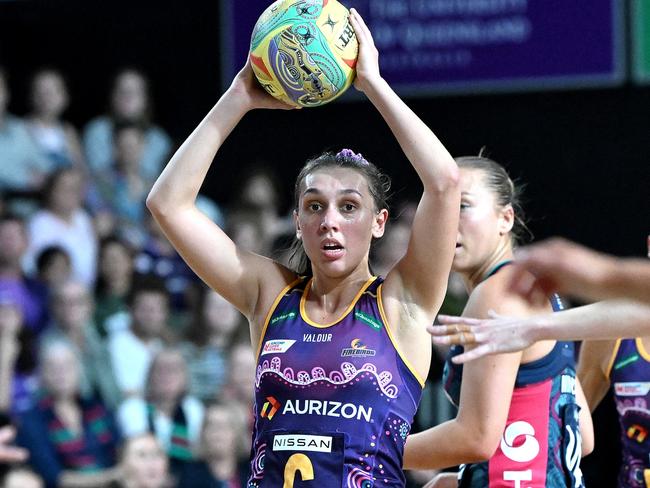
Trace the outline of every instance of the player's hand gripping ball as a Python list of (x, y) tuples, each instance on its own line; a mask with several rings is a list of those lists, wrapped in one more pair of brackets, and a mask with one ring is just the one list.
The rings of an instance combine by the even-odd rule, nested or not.
[(351, 84), (355, 76), (355, 68), (358, 51), (358, 41), (350, 23), (348, 9), (336, 0), (277, 0), (264, 11), (258, 20), (252, 34), (250, 50), (251, 65), (258, 80), (268, 93), (290, 105), (306, 107), (322, 105), (340, 96)]

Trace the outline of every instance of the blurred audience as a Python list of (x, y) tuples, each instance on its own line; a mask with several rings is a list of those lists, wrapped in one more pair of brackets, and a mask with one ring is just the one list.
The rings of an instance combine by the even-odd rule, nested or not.
[(241, 440), (241, 445), (246, 446), (246, 450), (250, 450), (252, 426), (255, 420), (254, 416), (253, 403), (254, 399), (251, 393), (254, 391), (256, 378), (256, 357), (249, 341), (236, 343), (230, 349), (230, 353), (228, 369), (228, 377), (226, 385), (224, 386), (221, 400), (238, 405), (238, 411), (243, 423), (247, 428)]
[(249, 466), (246, 445), (241, 443), (241, 439), (247, 433), (245, 424), (242, 420), (237, 404), (215, 403), (207, 407), (201, 435), (201, 441), (198, 453), (200, 460), (188, 464), (184, 467), (179, 479), (178, 487), (197, 488), (242, 488), (246, 487)]
[(99, 231), (103, 233), (116, 233), (136, 247), (141, 247), (146, 239), (146, 212), (144, 201), (152, 185), (152, 180), (143, 176), (141, 164), (145, 141), (145, 131), (141, 125), (129, 122), (116, 124), (113, 130), (113, 151), (114, 159), (109, 167), (95, 174), (93, 191), (89, 195), (88, 203), (97, 217)]
[(7, 292), (12, 294), (20, 305), (26, 325), (37, 334), (46, 324), (46, 303), (42, 302), (43, 297), (38, 291), (39, 285), (23, 272), (22, 263), (29, 243), (24, 221), (18, 216), (6, 213), (0, 216), (0, 292)]
[(64, 342), (70, 345), (74, 351), (81, 366), (80, 377), (80, 393), (82, 398), (93, 398), (97, 394), (108, 408), (116, 408), (122, 398), (112, 370), (107, 347), (93, 323), (93, 303), (90, 291), (85, 285), (79, 282), (69, 281), (55, 289), (51, 300), (52, 320), (49, 327), (41, 336), (41, 345), (51, 342)]
[(150, 432), (127, 438), (120, 452), (120, 479), (110, 484), (110, 488), (170, 488), (174, 486), (168, 468), (168, 459), (159, 441)]
[(24, 121), (16, 116), (12, 115), (7, 111), (10, 98), (10, 93), (7, 76), (4, 69), (0, 66), (0, 162), (0, 190), (21, 191), (36, 190), (40, 189), (49, 168), (49, 162), (41, 153), (31, 136)]
[(44, 206), (33, 215), (28, 221), (29, 244), (25, 259), (28, 271), (34, 272), (36, 257), (41, 250), (48, 246), (59, 245), (67, 252), (71, 260), (73, 277), (89, 286), (95, 283), (96, 275), (98, 244), (91, 216), (82, 206), (84, 190), (84, 175), (80, 170), (72, 168), (63, 168), (53, 172), (47, 181), (44, 193)]
[(64, 248), (58, 245), (51, 245), (43, 248), (37, 255), (35, 260), (36, 264), (36, 278), (46, 291), (45, 297), (48, 297), (52, 290), (55, 290), (58, 286), (72, 278), (72, 265), (70, 256)]
[(163, 280), (171, 298), (170, 304), (173, 324), (177, 329), (185, 318), (190, 304), (196, 299), (190, 294), (197, 289), (194, 285), (200, 281), (197, 277), (169, 242), (154, 219), (148, 214), (146, 219), (148, 232), (146, 240), (134, 261), (136, 271), (141, 274), (154, 274)]
[(140, 164), (142, 176), (145, 180), (152, 181), (160, 172), (162, 166), (166, 163), (171, 150), (171, 140), (164, 130), (152, 123), (152, 116), (153, 110), (149, 90), (149, 82), (141, 72), (135, 69), (129, 68), (119, 72), (115, 78), (110, 95), (110, 113), (96, 118), (90, 121), (85, 128), (83, 136), (83, 143), (89, 167), (93, 173), (98, 174), (110, 169), (116, 158), (114, 152), (114, 130), (117, 125), (127, 123), (139, 124), (144, 129), (144, 144)]
[(264, 162), (258, 162), (248, 167), (243, 173), (239, 183), (231, 213), (233, 217), (230, 221), (231, 228), (237, 232), (242, 232), (246, 227), (240, 230), (239, 221), (260, 227), (256, 230), (262, 240), (256, 242), (263, 251), (267, 252), (274, 240), (279, 236), (287, 233), (294, 234), (295, 230), (293, 220), (289, 212), (284, 215), (280, 205), (280, 181)]
[(42, 69), (35, 73), (31, 82), (30, 101), (32, 110), (27, 119), (29, 131), (44, 157), (48, 159), (49, 163), (48, 171), (64, 167), (75, 166), (81, 170), (86, 169), (79, 136), (76, 129), (70, 123), (63, 121), (62, 116), (69, 104), (69, 93), (63, 75), (56, 69)]
[(119, 407), (117, 417), (123, 433), (128, 437), (148, 432), (154, 433), (165, 449), (172, 462), (172, 467), (177, 472), (184, 463), (194, 458), (193, 454), (198, 447), (200, 433), (204, 412), (203, 404), (196, 398), (187, 394), (187, 367), (183, 357), (178, 349), (168, 348), (159, 352), (153, 359), (148, 374), (145, 397), (132, 397), (125, 400)]
[(18, 428), (17, 443), (30, 451), (29, 464), (44, 477), (47, 487), (98, 487), (118, 478), (118, 471), (115, 467), (116, 446), (119, 440), (119, 435), (111, 414), (99, 400), (80, 398), (80, 365), (72, 346), (63, 342), (50, 342), (43, 347), (39, 360), (39, 366), (42, 394), (33, 408), (18, 417)]
[(133, 262), (134, 250), (123, 240), (113, 235), (105, 238), (100, 242), (98, 273), (95, 289), (95, 323), (101, 336), (105, 337), (108, 333), (109, 326), (106, 322), (109, 317), (113, 317), (113, 323), (128, 321), (128, 296), (131, 290), (134, 278), (134, 267)]
[(158, 278), (151, 276), (144, 276), (135, 282), (128, 300), (129, 312), (120, 316), (126, 320), (122, 321), (108, 319), (107, 323), (113, 322), (109, 330), (108, 348), (117, 384), (124, 398), (131, 396), (144, 396), (146, 379), (150, 364), (155, 354), (162, 350), (166, 342), (171, 342), (171, 332), (168, 324), (169, 312), (169, 295), (164, 285)]
[(228, 371), (226, 356), (235, 336), (239, 335), (240, 331), (249, 332), (242, 322), (246, 319), (229, 302), (216, 292), (203, 284), (198, 302), (194, 308), (194, 315), (187, 329), (180, 348), (187, 362), (189, 371), (189, 389), (190, 393), (203, 401), (214, 401), (220, 394), (227, 377)]
[(36, 375), (36, 362), (34, 358), (34, 336), (32, 331), (24, 326), (23, 313), (18, 301), (11, 293), (0, 291), (0, 414), (4, 417), (26, 411), (32, 406), (34, 395), (38, 387)]

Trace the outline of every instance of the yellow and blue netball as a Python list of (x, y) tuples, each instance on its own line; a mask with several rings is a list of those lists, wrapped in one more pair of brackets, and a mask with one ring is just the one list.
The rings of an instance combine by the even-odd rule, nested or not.
[(277, 0), (264, 11), (258, 20), (252, 34), (250, 50), (251, 65), (258, 80), (268, 93), (290, 105), (308, 107), (322, 105), (340, 96), (351, 84), (355, 76), (355, 68), (358, 51), (358, 42), (350, 22), (348, 9), (336, 0)]

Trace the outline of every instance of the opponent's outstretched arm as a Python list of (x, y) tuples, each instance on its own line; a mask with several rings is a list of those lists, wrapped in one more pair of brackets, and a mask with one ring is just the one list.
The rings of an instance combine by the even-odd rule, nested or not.
[(555, 292), (589, 301), (619, 298), (633, 299), (650, 304), (650, 260), (639, 258), (623, 258), (602, 254), (570, 241), (560, 238), (555, 238), (523, 248), (517, 254), (516, 265), (511, 287), (519, 294), (531, 300), (538, 298), (545, 300), (549, 294)]
[(540, 340), (581, 340), (590, 339), (597, 340), (650, 335), (650, 305), (630, 300), (607, 300), (569, 310), (524, 318), (510, 317), (500, 317), (493, 313), (491, 319), (476, 319), (463, 317), (439, 316), (440, 324), (427, 327), (435, 343), (448, 345), (452, 344), (477, 345), (477, 347), (453, 358), (455, 363), (463, 363), (487, 355), (521, 350)]

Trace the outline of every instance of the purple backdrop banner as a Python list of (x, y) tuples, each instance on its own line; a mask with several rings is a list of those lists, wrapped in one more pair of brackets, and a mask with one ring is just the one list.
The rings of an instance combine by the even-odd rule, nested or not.
[[(623, 3), (619, 0), (342, 0), (347, 7), (356, 7), (369, 25), (380, 53), (380, 64), (384, 77), (402, 93), (439, 93), (451, 91), (470, 93), (476, 91), (558, 88), (616, 85), (624, 79), (623, 28)], [(222, 0), (222, 27), (223, 80), (227, 85), (246, 58), (252, 29), (260, 13), (273, 2), (267, 0)]]

